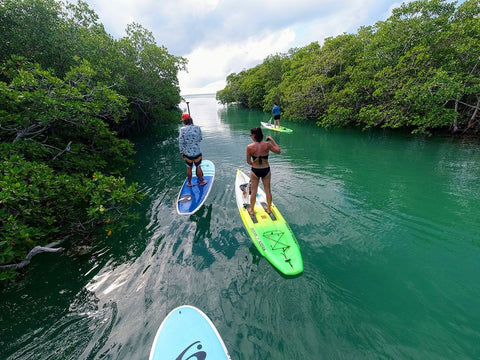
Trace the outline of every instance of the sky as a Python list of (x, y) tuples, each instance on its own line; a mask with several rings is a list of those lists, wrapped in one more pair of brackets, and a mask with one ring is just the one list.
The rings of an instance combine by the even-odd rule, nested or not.
[(170, 54), (186, 58), (188, 71), (181, 71), (178, 76), (181, 95), (213, 93), (225, 87), (227, 75), (257, 66), (268, 56), (287, 52), (291, 49), (303, 47), (315, 41), (322, 45), (325, 38), (337, 36), (344, 33), (356, 33), (360, 27), (372, 25), (389, 17), (393, 8), (399, 7), (403, 1), (384, 0), (192, 0), (85, 0), (97, 14), (106, 31), (116, 39), (124, 37), (127, 24), (135, 22), (152, 32), (158, 46), (165, 46)]

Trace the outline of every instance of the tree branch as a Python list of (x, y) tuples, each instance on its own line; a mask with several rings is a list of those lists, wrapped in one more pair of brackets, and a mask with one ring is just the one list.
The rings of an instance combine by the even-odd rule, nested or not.
[(36, 123), (37, 124), (33, 124), (26, 128), (18, 132), (16, 137), (13, 142), (15, 143), (19, 140), (32, 135), (34, 136), (39, 134), (45, 131), (46, 127), (41, 126), (40, 124)]
[(35, 246), (28, 254), (25, 258), (25, 260), (19, 263), (15, 264), (4, 265), (0, 265), (0, 270), (5, 270), (10, 268), (19, 269), (23, 268), (29, 264), (31, 259), (36, 255), (43, 252), (55, 252), (53, 253), (61, 252), (65, 249), (63, 248), (52, 248), (60, 244), (58, 242), (54, 242), (44, 246)]
[(69, 142), (64, 150), (63, 150), (56, 155), (54, 156), (52, 160), (55, 160), (64, 153), (70, 151), (70, 146), (72, 142), (73, 141), (69, 141)]

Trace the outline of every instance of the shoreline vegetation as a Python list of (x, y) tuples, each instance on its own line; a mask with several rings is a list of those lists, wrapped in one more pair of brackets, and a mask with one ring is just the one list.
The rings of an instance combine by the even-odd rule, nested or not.
[[(0, 7), (0, 103), (0, 285), (14, 279), (18, 269), (26, 266), (34, 255), (43, 252), (62, 252), (62, 246), (79, 247), (120, 230), (133, 215), (128, 210), (142, 199), (136, 183), (128, 184), (124, 177), (133, 160), (134, 147), (130, 134), (146, 131), (153, 126), (177, 122), (181, 100), (177, 73), (186, 69), (187, 59), (169, 54), (165, 47), (157, 45), (152, 33), (136, 23), (127, 25), (125, 38), (115, 39), (106, 32), (97, 15), (83, 0), (73, 3), (50, 0), (5, 0)], [(405, 4), (394, 10), (390, 18), (371, 26), (360, 28), (356, 34), (346, 34), (326, 39), (322, 47), (316, 41), (307, 46), (267, 57), (260, 66), (227, 76), (227, 86), (214, 95), (223, 104), (238, 103), (246, 107), (270, 112), (274, 101), (280, 101), (284, 118), (315, 122), (320, 127), (345, 127), (407, 129), (413, 133), (479, 136), (480, 130), (480, 13), (478, 0), (467, 0), (460, 5), (440, 0), (423, 0)]]
[(421, 0), (403, 4), (392, 11), (392, 15), (385, 21), (381, 21), (372, 26), (361, 27), (355, 34), (345, 34), (325, 39), (323, 47), (316, 41), (304, 47), (293, 49), (286, 53), (268, 56), (260, 65), (227, 76), (225, 88), (217, 92), (216, 99), (223, 104), (239, 103), (244, 107), (270, 112), (275, 101), (281, 105), (283, 118), (313, 122), (323, 128), (344, 127), (403, 129), (415, 134), (479, 137), (480, 131), (480, 7), (478, 0), (468, 0), (457, 6), (457, 2), (449, 2), (442, 0)]
[(35, 254), (42, 252), (60, 252), (64, 246), (73, 248), (90, 244), (97, 238), (110, 235), (123, 227), (127, 219), (134, 216), (128, 210), (142, 198), (136, 183), (128, 184), (123, 176), (133, 163), (134, 145), (129, 136), (136, 132), (145, 132), (152, 126), (177, 122), (181, 99), (177, 74), (186, 67), (186, 59), (169, 54), (166, 48), (156, 45), (153, 35), (141, 26), (134, 23), (127, 25), (125, 37), (115, 40), (105, 30), (94, 11), (84, 2), (68, 3), (51, 0), (5, 0), (0, 7), (0, 67), (0, 230), (0, 285), (15, 278), (17, 269), (25, 266)]

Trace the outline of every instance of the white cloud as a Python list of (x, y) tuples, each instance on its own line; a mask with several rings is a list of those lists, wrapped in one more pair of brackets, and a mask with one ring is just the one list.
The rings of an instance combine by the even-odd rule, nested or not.
[(334, 37), (345, 32), (350, 33), (355, 32), (360, 26), (371, 25), (389, 16), (393, 7), (398, 7), (398, 0), (338, 0), (334, 2), (327, 0), (246, 0), (241, 2), (235, 0), (86, 0), (98, 14), (107, 31), (116, 38), (121, 38), (128, 23), (135, 22), (152, 32), (158, 44), (166, 47), (171, 54), (188, 58), (188, 73), (179, 73), (179, 80), (182, 94), (205, 92), (214, 92), (224, 87), (226, 76), (233, 72), (238, 72), (262, 62), (269, 55), (286, 52), (291, 48), (305, 46), (316, 40), (321, 44), (326, 37)]
[(278, 33), (271, 33), (260, 36), (253, 36), (242, 42), (236, 43), (224, 43), (210, 48), (200, 47), (194, 50), (189, 54), (185, 56), (189, 60), (188, 69), (188, 73), (182, 72), (179, 76), (180, 85), (182, 90), (182, 94), (189, 94), (203, 92), (215, 92), (221, 89), (225, 86), (225, 77), (232, 72), (236, 73), (260, 63), (267, 57), (273, 53), (284, 52), (290, 48), (295, 38), (295, 33), (290, 29), (286, 29)]

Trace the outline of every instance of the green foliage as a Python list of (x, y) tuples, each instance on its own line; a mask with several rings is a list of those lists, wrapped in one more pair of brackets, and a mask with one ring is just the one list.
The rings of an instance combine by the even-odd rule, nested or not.
[[(0, 18), (2, 19), (0, 29), (0, 38), (2, 39), (0, 47), (0, 61), (3, 62), (9, 59), (13, 55), (27, 55), (40, 64), (45, 68), (50, 67), (63, 68), (71, 63), (71, 58), (68, 47), (63, 48), (62, 45), (66, 45), (62, 38), (62, 9), (61, 4), (53, 0), (3, 0), (0, 9)], [(66, 61), (65, 65), (61, 64)]]
[(87, 174), (91, 172), (91, 166), (106, 173), (117, 174), (125, 170), (131, 163), (130, 157), (133, 152), (132, 144), (125, 140), (121, 140), (109, 128), (107, 124), (118, 122), (126, 116), (127, 103), (124, 98), (105, 86), (94, 84), (92, 79), (95, 74), (86, 61), (67, 73), (64, 80), (58, 79), (49, 71), (42, 70), (37, 64), (23, 63), (21, 59), (8, 62), (2, 70), (9, 84), (0, 83), (0, 101), (3, 109), (0, 113), (0, 138), (2, 142), (11, 144), (9, 153), (22, 153), (28, 160), (45, 162), (54, 168), (64, 171), (71, 171)]
[(162, 120), (177, 121), (178, 113), (178, 105), (181, 101), (177, 75), (179, 70), (185, 70), (187, 60), (169, 54), (166, 48), (157, 46), (153, 34), (138, 24), (133, 23), (127, 26), (127, 36), (119, 40), (117, 46), (123, 56), (115, 61), (125, 80), (125, 88), (120, 92), (126, 96), (130, 105), (131, 114), (130, 119), (134, 119), (138, 126), (144, 126)]
[[(144, 129), (155, 123), (177, 121), (180, 96), (177, 74), (186, 67), (186, 59), (173, 56), (162, 46), (157, 46), (151, 33), (137, 24), (128, 25), (125, 38), (116, 40), (106, 33), (95, 12), (82, 0), (74, 4), (52, 0), (3, 0), (0, 6), (0, 175), (0, 264), (14, 264), (23, 260), (32, 247), (71, 237), (90, 240), (102, 227), (107, 236), (121, 228), (125, 219), (129, 217), (128, 208), (140, 199), (136, 184), (127, 184), (122, 175), (132, 163), (133, 144), (124, 138), (133, 129)], [(11, 279), (13, 272), (0, 272), (0, 280)]]
[(122, 226), (121, 217), (125, 215), (129, 206), (141, 198), (134, 185), (127, 185), (122, 177), (118, 176), (130, 166), (134, 146), (127, 140), (118, 138), (107, 124), (120, 121), (127, 114), (127, 103), (125, 98), (105, 86), (93, 82), (94, 72), (85, 60), (66, 74), (63, 80), (54, 76), (51, 71), (42, 70), (38, 64), (32, 64), (18, 58), (4, 64), (2, 70), (3, 78), (8, 82), (0, 82), (0, 149), (3, 158), (0, 164), (0, 233), (0, 263), (20, 262), (33, 247), (71, 236), (80, 236), (84, 239), (89, 239), (102, 224), (108, 233)]
[[(430, 133), (435, 129), (457, 132), (480, 132), (480, 62), (480, 3), (476, 0), (467, 0), (457, 7), (443, 0), (420, 0), (404, 4), (392, 11), (392, 17), (373, 26), (360, 28), (356, 34), (345, 34), (332, 38), (326, 38), (323, 47), (315, 42), (302, 48), (292, 50), (287, 54), (277, 57), (272, 71), (272, 59), (268, 58), (257, 67), (227, 76), (227, 87), (216, 94), (221, 103), (239, 102), (243, 105), (269, 111), (274, 100), (280, 100), (284, 118), (311, 120), (324, 127), (345, 126), (407, 128), (413, 132)], [(269, 81), (268, 77), (262, 76), (265, 72), (272, 73), (277, 81)], [(258, 99), (263, 93), (263, 103)]]
[(87, 61), (95, 71), (92, 81), (105, 84), (126, 98), (129, 105), (130, 115), (108, 126), (125, 136), (132, 129), (144, 128), (155, 123), (176, 121), (178, 114), (178, 105), (181, 100), (177, 76), (179, 71), (185, 69), (186, 59), (169, 54), (165, 47), (156, 45), (152, 34), (137, 24), (129, 24), (126, 30), (127, 36), (119, 40), (115, 40), (105, 32), (103, 25), (98, 22), (98, 16), (81, 0), (75, 4), (58, 2), (54, 0), (4, 0), (0, 9), (0, 18), (6, 26), (0, 26), (0, 37), (8, 40), (0, 43), (0, 63), (10, 60), (13, 55), (20, 56), (33, 63), (38, 63), (42, 69), (53, 69), (53, 73), (62, 78), (81, 61)]
[(253, 108), (260, 108), (271, 109), (274, 101), (278, 101), (278, 93), (268, 93), (270, 89), (275, 89), (277, 85), (281, 83), (283, 60), (283, 55), (276, 55), (268, 57), (262, 64), (238, 74), (233, 73), (226, 77), (227, 84), (226, 88), (217, 92), (216, 99), (224, 104), (237, 102), (246, 107)]
[(223, 104), (227, 104), (236, 102), (236, 97), (233, 90), (231, 85), (227, 84), (225, 88), (221, 90), (217, 91), (216, 98), (219, 102)]
[(0, 185), (2, 189), (0, 196), (0, 229), (2, 236), (0, 243), (0, 263), (9, 263), (21, 261), (32, 248), (37, 245), (44, 245), (49, 242), (73, 235), (85, 237), (90, 237), (100, 225), (105, 225), (107, 233), (122, 226), (119, 222), (120, 217), (125, 211), (125, 207), (139, 198), (135, 185), (127, 185), (123, 178), (117, 178), (96, 173), (90, 178), (83, 177), (78, 174), (70, 175), (58, 172), (44, 164), (25, 160), (21, 155), (14, 155), (3, 159), (0, 163)]

